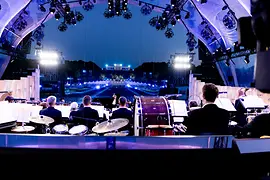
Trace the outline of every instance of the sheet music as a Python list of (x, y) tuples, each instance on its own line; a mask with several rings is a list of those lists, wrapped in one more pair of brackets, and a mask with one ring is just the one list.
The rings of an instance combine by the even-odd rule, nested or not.
[(171, 107), (172, 112), (172, 116), (179, 116), (184, 117), (188, 116), (187, 112), (186, 105), (185, 101), (181, 100), (168, 100)]
[(67, 117), (68, 118), (70, 114), (71, 107), (69, 106), (64, 106), (58, 105), (60, 106), (55, 106), (55, 109), (59, 110), (60, 112), (61, 110), (62, 116), (63, 117)]
[(228, 98), (217, 98), (215, 102), (215, 103), (218, 107), (226, 110), (230, 112), (235, 112), (236, 110), (232, 103), (231, 102)]
[(246, 96), (241, 98), (241, 102), (243, 106), (247, 109), (255, 108), (259, 108), (263, 109), (265, 108), (265, 104), (262, 99), (257, 96), (253, 95), (249, 95), (251, 96)]
[(103, 118), (104, 112), (104, 106), (97, 106), (93, 105), (90, 107), (98, 111), (99, 117), (102, 118)]

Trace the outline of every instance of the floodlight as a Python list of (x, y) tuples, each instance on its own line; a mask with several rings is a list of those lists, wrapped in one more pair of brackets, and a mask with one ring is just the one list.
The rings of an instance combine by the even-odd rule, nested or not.
[(40, 60), (41, 59), (43, 60), (48, 59), (58, 59), (59, 56), (58, 55), (56, 52), (43, 52), (43, 51), (39, 53)]
[(174, 64), (174, 68), (177, 69), (190, 69), (191, 67), (191, 65), (189, 64)]
[(183, 56), (177, 56), (174, 58), (174, 62), (177, 63), (181, 63), (179, 62), (183, 63), (181, 62), (186, 63), (190, 62), (190, 57), (189, 56), (185, 56), (181, 55)]

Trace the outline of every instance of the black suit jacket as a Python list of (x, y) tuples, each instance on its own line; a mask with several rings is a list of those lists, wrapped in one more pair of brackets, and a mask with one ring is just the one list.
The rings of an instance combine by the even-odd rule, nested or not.
[(204, 108), (194, 110), (189, 112), (187, 120), (183, 123), (187, 126), (187, 130), (186, 134), (191, 135), (201, 135), (205, 134), (220, 135), (224, 135), (228, 134), (229, 114), (229, 112), (225, 110), (218, 107), (217, 105), (213, 104), (209, 104), (202, 107)]
[(61, 124), (62, 122), (62, 115), (61, 111), (58, 110), (53, 107), (49, 107), (47, 108), (42, 110), (38, 113), (41, 115), (47, 116), (53, 118), (55, 122), (50, 125), (51, 126), (58, 125), (56, 124)]
[[(79, 124), (82, 124), (88, 126), (88, 128), (92, 129), (96, 124), (96, 123), (99, 119), (99, 115), (97, 110), (93, 109), (90, 107), (86, 107), (82, 108), (77, 111), (76, 110), (75, 116), (80, 118), (74, 118), (73, 121)], [(92, 121), (95, 120), (97, 121)]]
[(133, 115), (132, 111), (131, 111), (126, 108), (120, 108), (114, 111), (113, 112), (111, 118), (112, 119), (120, 118), (124, 118), (129, 120), (129, 124), (128, 125), (124, 127), (119, 129), (118, 131), (130, 130), (129, 131), (129, 135), (133, 135), (134, 134), (133, 131), (134, 131), (133, 128), (134, 121), (133, 119)]
[(258, 138), (265, 135), (270, 135), (270, 114), (263, 114), (256, 116), (252, 121), (245, 126), (244, 125), (244, 130), (246, 133), (249, 132), (251, 137), (254, 138)]
[(238, 98), (235, 102), (235, 109), (237, 110), (236, 113), (235, 120), (238, 124), (239, 126), (243, 126), (247, 124), (247, 116), (245, 115), (246, 111), (246, 110), (242, 103), (240, 102), (242, 101), (240, 97), (239, 100)]

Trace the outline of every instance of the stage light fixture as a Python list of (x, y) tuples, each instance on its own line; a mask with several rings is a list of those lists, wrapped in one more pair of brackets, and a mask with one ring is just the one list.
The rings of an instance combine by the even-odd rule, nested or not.
[(61, 16), (57, 11), (55, 14), (55, 19), (58, 20), (62, 17)]
[(227, 59), (225, 63), (225, 65), (229, 67), (230, 65), (230, 59)]
[(51, 14), (54, 14), (56, 10), (55, 9), (54, 7), (50, 7), (49, 10)]
[(170, 28), (168, 28), (165, 32), (165, 36), (170, 39), (171, 38), (174, 36), (174, 33), (172, 29)]
[(224, 10), (228, 9), (228, 6), (226, 5), (221, 9)]
[(79, 12), (76, 12), (76, 20), (79, 22), (83, 20), (84, 18), (83, 14)]
[(175, 18), (178, 22), (179, 21), (181, 20), (181, 16), (180, 15), (176, 15)]
[(141, 11), (142, 14), (146, 16), (146, 15), (150, 15), (152, 11), (151, 5), (150, 7), (148, 4), (146, 4), (142, 6), (140, 11)]
[(185, 19), (189, 19), (190, 17), (190, 12), (186, 12)]
[(123, 17), (126, 19), (131, 19), (132, 17), (132, 13), (129, 11), (123, 13)]
[(85, 2), (83, 5), (83, 9), (86, 11), (89, 11), (93, 9), (94, 7), (93, 3), (90, 2), (92, 1), (88, 1), (89, 2)]
[(42, 5), (41, 6), (40, 4), (38, 9), (42, 12), (46, 12), (46, 8)]
[(171, 25), (174, 26), (176, 25), (176, 20), (174, 19), (171, 20)]
[(67, 3), (64, 9), (67, 14), (70, 13), (70, 7)]
[(197, 2), (201, 2), (199, 3), (203, 4), (207, 3), (207, 0), (197, 0)]
[(247, 65), (248, 64), (250, 63), (249, 55), (246, 55), (244, 61)]
[(68, 27), (63, 21), (58, 27), (59, 31), (63, 32), (67, 30), (68, 28)]
[(158, 19), (158, 17), (155, 17), (151, 18), (149, 22), (150, 26), (155, 27), (157, 23)]
[(171, 6), (174, 7), (176, 5), (177, 1), (178, 0), (171, 0)]

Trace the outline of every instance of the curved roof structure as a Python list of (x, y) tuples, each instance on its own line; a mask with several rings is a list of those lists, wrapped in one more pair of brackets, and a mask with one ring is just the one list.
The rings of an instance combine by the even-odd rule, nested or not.
[[(188, 31), (192, 33), (206, 45), (210, 52), (215, 52), (216, 49), (221, 48), (225, 50), (232, 47), (238, 39), (237, 26), (237, 19), (244, 16), (250, 16), (250, 0), (207, 0), (207, 2), (202, 4), (199, 0), (177, 0), (179, 1), (183, 1), (184, 6), (183, 7), (184, 11), (181, 11), (181, 17), (184, 17), (186, 12), (190, 14), (189, 18), (184, 18), (179, 22), (184, 24)], [(8, 40), (13, 47), (17, 47), (24, 37), (38, 27), (44, 22), (48, 20), (53, 16), (49, 14), (49, 3), (45, 0), (0, 0), (1, 9), (0, 12), (0, 32), (1, 40)], [(169, 0), (128, 0), (129, 5), (137, 5), (142, 4), (139, 2), (148, 3), (155, 6), (155, 10), (162, 12), (171, 1)], [(19, 29), (13, 28), (18, 22), (22, 22), (22, 19), (24, 24), (23, 28)], [(44, 4), (44, 6), (47, 10), (46, 12), (42, 12), (38, 8), (40, 4)], [(104, 3), (108, 3), (108, 0), (96, 0), (95, 4)], [(80, 6), (79, 2), (73, 2), (71, 6)], [(2, 75), (0, 71), (0, 76)]]

